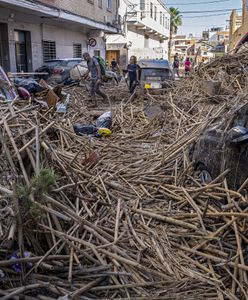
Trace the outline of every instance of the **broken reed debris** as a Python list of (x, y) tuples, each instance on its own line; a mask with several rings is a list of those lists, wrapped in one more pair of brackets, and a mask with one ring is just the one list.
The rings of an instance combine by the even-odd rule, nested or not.
[[(120, 299), (247, 299), (247, 223), (248, 211), (240, 205), (248, 200), (244, 190), (230, 191), (224, 179), (226, 172), (204, 187), (193, 173), (188, 153), (189, 147), (206, 127), (223, 117), (229, 109), (247, 100), (247, 54), (238, 54), (218, 59), (205, 66), (200, 66), (199, 70), (162, 95), (149, 95), (145, 101), (139, 99), (127, 104), (128, 96), (114, 101), (115, 89), (110, 90), (114, 115), (112, 136), (105, 139), (92, 139), (86, 136), (80, 137), (73, 132), (74, 122), (89, 123), (96, 112), (91, 112), (84, 106), (87, 96), (81, 88), (70, 88), (72, 99), (67, 116), (29, 106), (26, 102), (14, 101), (12, 105), (1, 103), (0, 139), (1, 143), (1, 180), (0, 191), (1, 199), (0, 222), (1, 259), (0, 266), (3, 275), (0, 280), (2, 299), (18, 299), (24, 296), (33, 299)], [(221, 81), (221, 88), (217, 95), (207, 95), (201, 84), (206, 80)], [(153, 118), (146, 117), (143, 109), (155, 105), (162, 106), (163, 114)], [(40, 212), (34, 216), (24, 209), (24, 198)], [(19, 251), (21, 259), (14, 261), (9, 260), (12, 253)], [(17, 262), (21, 266), (19, 274), (12, 269)], [(98, 153), (99, 160), (89, 160), (92, 154)], [(120, 87), (120, 93), (126, 94), (124, 87)], [(25, 257), (27, 250), (31, 255)]]

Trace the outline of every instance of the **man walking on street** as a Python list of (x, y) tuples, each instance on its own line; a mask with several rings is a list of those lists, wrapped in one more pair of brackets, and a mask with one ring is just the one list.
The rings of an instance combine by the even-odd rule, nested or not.
[(127, 67), (129, 83), (129, 90), (132, 95), (136, 89), (136, 87), (139, 81), (139, 74), (140, 68), (138, 64), (137, 65), (137, 60), (136, 56), (131, 56), (130, 58), (130, 62), (128, 66)]
[(92, 106), (96, 106), (97, 105), (96, 94), (100, 96), (105, 100), (108, 99), (107, 95), (100, 90), (101, 80), (102, 75), (101, 74), (101, 68), (98, 61), (95, 57), (91, 57), (89, 53), (87, 53), (87, 52), (83, 54), (83, 58), (86, 60), (88, 68), (88, 72), (83, 76), (86, 77), (91, 73), (91, 80), (90, 89), (92, 104)]
[(178, 55), (178, 53), (176, 53), (175, 57), (174, 55), (173, 67), (173, 71), (175, 75), (177, 75), (178, 78), (180, 78), (179, 69), (179, 64), (180, 66)]

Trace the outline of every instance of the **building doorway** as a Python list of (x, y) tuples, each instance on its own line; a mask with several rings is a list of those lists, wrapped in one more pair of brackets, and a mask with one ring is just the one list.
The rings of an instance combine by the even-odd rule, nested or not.
[(8, 31), (8, 25), (5, 23), (0, 23), (0, 65), (5, 69), (3, 70), (8, 71), (10, 70), (9, 51)]
[(15, 42), (15, 46), (16, 64), (16, 68), (17, 72), (28, 72), (32, 71), (32, 60), (31, 39), (31, 33), (27, 31), (23, 31), (15, 30), (14, 32)]
[(16, 66), (17, 72), (26, 72), (28, 71), (27, 58), (26, 36), (26, 32), (24, 31), (17, 31), (17, 29), (14, 33), (15, 39), (15, 46), (16, 62)]
[(112, 63), (110, 62), (114, 59), (116, 60), (119, 65), (120, 63), (120, 51), (118, 50), (108, 50), (107, 53), (107, 60), (110, 65)]

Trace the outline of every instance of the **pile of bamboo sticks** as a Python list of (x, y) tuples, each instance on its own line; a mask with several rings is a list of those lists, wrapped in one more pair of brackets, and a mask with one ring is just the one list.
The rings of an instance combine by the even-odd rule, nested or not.
[[(133, 102), (128, 101), (128, 95), (111, 103), (113, 111), (113, 136), (101, 139), (74, 135), (73, 126), (74, 122), (93, 123), (91, 111), (87, 110), (84, 102), (87, 98), (80, 88), (71, 89), (72, 99), (68, 115), (57, 114), (52, 108), (45, 112), (38, 106), (32, 106), (20, 101), (1, 103), (0, 138), (1, 143), (0, 228), (0, 294), (2, 299), (156, 299), (247, 299), (247, 293), (247, 208), (246, 182), (237, 192), (228, 188), (224, 173), (207, 185), (202, 185), (193, 171), (189, 156), (190, 146), (204, 129), (222, 118), (231, 107), (245, 101), (247, 97), (246, 87), (235, 74), (228, 74), (233, 80), (222, 81), (224, 93), (212, 98), (201, 92), (200, 79), (205, 80), (198, 72), (203, 72), (212, 78), (217, 74), (216, 68), (226, 62), (221, 60), (204, 67), (163, 96), (148, 95), (148, 100), (137, 99)], [(144, 108), (160, 105), (164, 114), (149, 118), (145, 115)], [(237, 57), (228, 57), (229, 67), (237, 61)], [(238, 61), (246, 62), (246, 58), (239, 56)], [(227, 89), (232, 92), (227, 95)]]

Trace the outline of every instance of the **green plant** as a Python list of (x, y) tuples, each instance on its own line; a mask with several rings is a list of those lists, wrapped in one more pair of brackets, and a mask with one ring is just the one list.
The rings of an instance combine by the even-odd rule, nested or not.
[(171, 7), (169, 8), (171, 17), (170, 18), (170, 31), (169, 48), (169, 60), (171, 56), (172, 42), (173, 33), (174, 34), (176, 34), (178, 29), (178, 27), (182, 25), (182, 17), (179, 10), (177, 8)]
[(57, 178), (57, 176), (52, 169), (44, 168), (40, 170), (38, 174), (37, 174), (31, 179), (30, 184), (31, 189), (33, 189), (34, 193), (35, 199), (42, 200), (44, 194), (50, 194), (55, 185)]
[(17, 196), (20, 197), (22, 210), (24, 214), (28, 214), (35, 218), (42, 214), (40, 209), (38, 205), (31, 200), (31, 193), (34, 199), (34, 200), (40, 203), (44, 203), (45, 202), (44, 198), (44, 194), (49, 194), (54, 187), (57, 179), (57, 176), (54, 171), (48, 168), (42, 168), (39, 172), (32, 177), (29, 185), (22, 185), (17, 187)]

